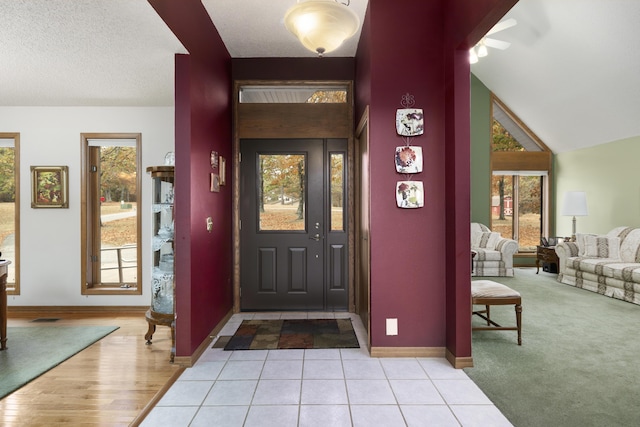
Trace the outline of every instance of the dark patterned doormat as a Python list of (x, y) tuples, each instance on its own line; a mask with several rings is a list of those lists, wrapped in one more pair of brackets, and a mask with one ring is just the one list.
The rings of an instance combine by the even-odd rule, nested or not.
[(220, 337), (213, 347), (230, 351), (235, 350), (293, 349), (360, 348), (350, 319), (285, 319), (283, 320), (244, 320), (234, 335), (230, 337)]

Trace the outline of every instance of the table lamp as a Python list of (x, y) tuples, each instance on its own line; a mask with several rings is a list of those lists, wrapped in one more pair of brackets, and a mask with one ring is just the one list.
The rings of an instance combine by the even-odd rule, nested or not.
[(587, 216), (588, 212), (585, 192), (577, 191), (570, 191), (565, 193), (562, 215), (567, 216), (573, 216), (572, 225), (572, 241), (576, 241), (576, 216)]

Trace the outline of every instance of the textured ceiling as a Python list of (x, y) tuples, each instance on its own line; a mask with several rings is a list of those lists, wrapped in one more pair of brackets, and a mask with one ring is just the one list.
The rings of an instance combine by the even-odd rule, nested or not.
[(0, 0), (0, 16), (2, 20), (0, 27), (0, 106), (62, 106), (107, 105), (129, 106), (146, 105), (173, 105), (174, 54), (187, 52), (146, 0)]
[[(561, 152), (640, 135), (640, 29), (640, 0), (520, 0), (507, 15), (518, 20), (518, 25), (491, 36), (512, 43), (506, 51), (489, 49), (490, 55), (471, 67), (473, 73), (503, 101), (552, 151)], [(0, 0), (0, 106), (138, 106), (173, 105), (174, 53), (188, 53), (145, 0)], [(282, 21), (285, 12), (297, 0), (203, 0), (203, 4), (219, 31), (232, 57), (314, 57), (286, 29)], [(326, 56), (355, 56), (359, 37), (359, 33), (338, 50)], [(350, 8), (363, 18), (368, 0), (351, 0)]]
[[(292, 6), (296, 4), (296, 0), (201, 0), (219, 32), (231, 56), (235, 58), (252, 57), (317, 57), (315, 53), (308, 50), (299, 43), (293, 34), (288, 31), (284, 25), (283, 18), (287, 10)], [(355, 57), (360, 34), (359, 30), (358, 33), (348, 40), (338, 49), (326, 55), (328, 57)], [(368, 0), (351, 0), (349, 6), (360, 18), (361, 24), (364, 19)], [(345, 4), (347, 0), (341, 0)]]

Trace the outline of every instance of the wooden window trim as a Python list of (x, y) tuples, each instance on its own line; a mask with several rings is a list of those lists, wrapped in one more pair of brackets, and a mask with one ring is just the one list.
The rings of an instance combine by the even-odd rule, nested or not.
[(5, 139), (14, 139), (14, 172), (15, 176), (14, 180), (15, 184), (15, 207), (14, 216), (15, 240), (14, 244), (15, 254), (15, 265), (13, 266), (15, 270), (15, 282), (7, 283), (6, 287), (7, 291), (7, 295), (20, 295), (21, 290), (20, 287), (20, 133), (6, 133), (0, 132), (0, 138)]
[[(142, 228), (141, 224), (142, 220), (141, 209), (143, 197), (142, 192), (142, 157), (141, 134), (137, 133), (82, 133), (81, 138), (81, 257), (81, 295), (142, 295)], [(93, 225), (88, 221), (89, 215), (95, 212), (99, 212), (100, 207), (97, 199), (90, 204), (89, 198), (90, 182), (86, 182), (92, 159), (90, 157), (92, 151), (89, 146), (89, 139), (136, 139), (136, 180), (138, 203), (138, 208), (136, 212), (137, 256), (136, 276), (137, 274), (136, 286), (129, 288), (122, 288), (118, 286), (98, 284), (90, 284), (87, 279), (90, 245), (99, 245), (99, 242), (95, 243), (91, 241), (90, 235), (96, 235), (92, 229)]]

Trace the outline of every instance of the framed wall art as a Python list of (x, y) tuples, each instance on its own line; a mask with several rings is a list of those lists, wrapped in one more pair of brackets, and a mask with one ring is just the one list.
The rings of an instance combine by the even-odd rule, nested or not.
[(219, 174), (211, 173), (210, 190), (212, 192), (219, 192), (220, 190), (220, 178)]
[(395, 159), (396, 171), (399, 173), (418, 173), (423, 171), (423, 162), (422, 147), (416, 146), (402, 146), (396, 147), (395, 154)]
[(218, 152), (214, 151), (211, 151), (210, 158), (210, 162), (212, 169), (214, 169), (218, 168), (219, 161), (219, 157)]
[(219, 165), (220, 185), (226, 185), (226, 160), (223, 156), (219, 156)]
[(424, 132), (424, 118), (422, 109), (408, 108), (403, 109), (398, 109), (396, 113), (396, 130), (399, 135), (412, 137), (413, 136), (422, 135)]
[(401, 208), (419, 208), (424, 206), (424, 192), (423, 183), (420, 181), (398, 181), (396, 185), (396, 198), (397, 206)]
[(31, 208), (69, 208), (68, 193), (68, 166), (31, 166), (32, 194)]

